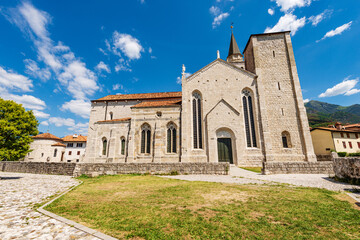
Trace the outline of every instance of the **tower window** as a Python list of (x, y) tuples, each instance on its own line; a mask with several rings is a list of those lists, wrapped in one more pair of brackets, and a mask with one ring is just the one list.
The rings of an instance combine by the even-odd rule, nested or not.
[(203, 148), (202, 139), (202, 118), (201, 101), (201, 97), (199, 93), (195, 93), (194, 92), (192, 101), (193, 113), (193, 140), (194, 148), (197, 149), (201, 149)]
[(113, 120), (113, 112), (111, 112), (109, 113), (110, 117), (110, 120)]
[(149, 125), (144, 123), (141, 129), (141, 153), (145, 153), (150, 154), (151, 135), (151, 129)]
[(273, 57), (275, 57), (275, 51), (273, 51)]
[(290, 135), (287, 131), (283, 131), (285, 132), (282, 132), (282, 142), (283, 148), (290, 148), (291, 146)]
[(53, 157), (56, 157), (57, 155), (57, 148), (56, 150), (55, 148)]
[(254, 119), (253, 106), (253, 102), (251, 94), (252, 93), (248, 90), (244, 90), (242, 91), (243, 97), (243, 107), (244, 113), (245, 131), (246, 135), (247, 147), (257, 147), (256, 135)]
[(280, 83), (279, 81), (278, 84), (278, 89), (281, 90)]

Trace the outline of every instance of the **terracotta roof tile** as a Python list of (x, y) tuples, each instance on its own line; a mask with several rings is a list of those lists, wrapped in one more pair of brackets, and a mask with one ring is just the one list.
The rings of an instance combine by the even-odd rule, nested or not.
[(43, 134), (39, 134), (37, 135), (32, 137), (32, 138), (37, 139), (51, 139), (56, 140), (60, 140), (62, 139), (58, 137), (49, 133), (41, 133)]
[(131, 118), (123, 118), (119, 119), (115, 119), (109, 120), (98, 121), (95, 123), (99, 123), (114, 122), (123, 122), (131, 120)]
[(65, 136), (62, 140), (65, 142), (85, 142), (87, 141), (87, 137), (86, 136), (78, 135), (76, 136), (78, 137), (74, 137), (74, 135), (67, 135), (69, 136)]
[(179, 105), (181, 102), (181, 100), (172, 100), (168, 101), (145, 101), (135, 105), (130, 108), (137, 108), (154, 107), (158, 107), (175, 106), (179, 106)]
[(131, 100), (158, 99), (181, 98), (182, 94), (182, 92), (161, 92), (159, 93), (151, 93), (131, 94), (127, 94), (113, 95), (109, 95), (102, 98), (96, 100), (92, 100), (92, 102), (103, 101), (120, 101)]
[(57, 146), (62, 147), (66, 147), (66, 145), (61, 143), (58, 143), (50, 145), (53, 146)]
[(343, 129), (339, 130), (335, 128), (321, 127), (318, 127), (311, 129), (311, 131), (316, 130), (316, 129), (329, 131), (336, 132), (343, 132), (356, 133), (360, 132), (360, 130), (349, 130)]

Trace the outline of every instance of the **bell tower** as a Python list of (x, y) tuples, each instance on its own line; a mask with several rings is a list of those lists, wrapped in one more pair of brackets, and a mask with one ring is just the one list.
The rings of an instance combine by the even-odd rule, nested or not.
[(240, 51), (234, 36), (233, 31), (233, 26), (231, 26), (231, 37), (229, 51), (227, 58), (227, 62), (232, 64), (236, 66), (237, 67), (245, 69), (245, 63), (244, 58)]

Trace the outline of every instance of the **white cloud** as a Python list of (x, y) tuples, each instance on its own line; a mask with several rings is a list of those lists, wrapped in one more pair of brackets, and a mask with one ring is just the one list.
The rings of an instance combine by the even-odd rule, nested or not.
[(102, 61), (98, 62), (100, 63), (94, 68), (99, 71), (99, 72), (104, 71), (108, 73), (109, 73), (111, 72), (109, 66), (107, 65)]
[(121, 89), (122, 90), (123, 89), (123, 85), (119, 84), (116, 84), (112, 86), (113, 91), (114, 90), (118, 90)]
[(1, 94), (0, 92), (0, 97), (1, 97), (7, 100), (12, 100), (18, 103), (23, 105), (23, 107), (34, 110), (43, 110), (47, 107), (46, 106), (45, 102), (40, 99), (30, 95), (18, 95), (10, 94), (6, 92), (2, 92)]
[(213, 29), (220, 25), (224, 19), (225, 20), (230, 14), (227, 12), (222, 12), (219, 7), (213, 6), (211, 6), (209, 10), (211, 14), (212, 14), (214, 18), (212, 24)]
[(33, 60), (29, 59), (25, 59), (24, 61), (26, 69), (26, 73), (36, 78), (38, 78), (44, 81), (46, 81), (50, 79), (51, 75), (49, 68), (45, 68), (41, 69), (38, 65), (38, 63)]
[(73, 126), (69, 127), (68, 130), (70, 130), (70, 131), (82, 134), (87, 134), (88, 130), (89, 123), (87, 122), (85, 123), (78, 123)]
[[(177, 77), (176, 83), (179, 84), (183, 83), (182, 82), (181, 83), (182, 79), (181, 77)], [(190, 76), (191, 74), (192, 73), (188, 73), (186, 72), (185, 74), (186, 78)]]
[(277, 6), (281, 7), (281, 11), (285, 12), (289, 12), (288, 11), (298, 7), (300, 8), (303, 7), (308, 6), (311, 4), (312, 0), (270, 0), (276, 2)]
[(61, 110), (65, 111), (67, 110), (71, 112), (84, 118), (89, 118), (90, 114), (91, 104), (89, 101), (83, 100), (72, 100), (68, 102), (66, 102), (62, 105)]
[(327, 18), (331, 15), (333, 11), (331, 10), (325, 10), (325, 11), (315, 16), (312, 16), (307, 19), (312, 23), (313, 26), (317, 26), (320, 22)]
[(345, 95), (347, 96), (355, 94), (360, 92), (360, 90), (355, 88), (354, 88), (358, 82), (359, 80), (359, 78), (353, 79), (346, 78), (340, 83), (331, 88), (328, 88), (325, 92), (320, 94), (319, 97), (321, 98), (326, 97), (330, 97), (340, 95)]
[(131, 60), (138, 59), (141, 57), (141, 52), (145, 51), (144, 50), (140, 43), (140, 41), (132, 36), (128, 34), (120, 33), (116, 31), (113, 34), (113, 49), (117, 54), (119, 50), (126, 56)]
[(305, 103), (307, 103), (311, 100), (309, 99), (304, 99), (303, 102)]
[(49, 118), (50, 116), (51, 115), (44, 112), (36, 110), (33, 110), (33, 114), (34, 112), (35, 117), (40, 118)]
[(49, 125), (48, 121), (42, 121), (40, 124), (40, 125), (49, 126)]
[[(330, 30), (332, 31), (327, 32), (321, 40), (323, 40), (327, 38), (333, 37), (337, 35), (341, 35), (342, 33), (343, 32), (351, 27), (352, 23), (352, 21), (349, 21), (351, 22), (345, 24), (341, 26), (336, 28), (335, 30)], [(320, 41), (319, 39), (317, 42)]]
[(118, 62), (116, 63), (115, 67), (115, 71), (117, 72), (121, 71), (125, 71), (132, 72), (132, 68), (131, 70), (129, 62), (124, 60), (125, 59), (120, 58)]
[[(70, 95), (78, 99), (86, 99), (88, 95), (92, 95), (99, 88), (97, 84), (97, 77), (91, 70), (87, 69), (85, 63), (76, 57), (69, 47), (60, 42), (56, 44), (54, 42), (50, 37), (47, 26), (51, 21), (51, 16), (46, 12), (36, 9), (30, 2), (24, 2), (17, 7), (17, 8), (9, 10), (8, 20), (17, 26), (30, 37), (37, 51), (39, 61), (43, 61), (53, 72), (62, 85), (66, 87)], [(29, 62), (30, 65), (27, 65), (28, 71), (35, 70), (38, 66), (33, 63), (35, 62)], [(40, 76), (46, 79), (49, 76), (49, 72), (45, 70)]]
[(50, 124), (54, 125), (57, 127), (67, 127), (68, 130), (76, 133), (85, 134), (88, 132), (88, 122), (84, 123), (75, 123), (74, 119), (68, 118), (54, 117), (50, 117), (49, 120), (39, 123), (46, 126), (47, 126)]
[(59, 127), (66, 126), (71, 127), (75, 126), (75, 122), (74, 119), (68, 118), (64, 119), (66, 118), (56, 117), (53, 117), (49, 118), (48, 122), (51, 124), (56, 125), (54, 126)]
[(15, 73), (14, 72), (10, 70), (8, 71), (3, 68), (0, 65), (0, 87), (4, 88), (4, 89), (20, 91), (27, 92), (31, 91), (32, 86), (33, 88), (32, 80), (22, 75)]
[(153, 51), (151, 47), (149, 47), (148, 51), (151, 55), (152, 54), (152, 50)]
[(273, 32), (286, 31), (291, 31), (291, 34), (292, 36), (296, 34), (296, 32), (306, 24), (306, 17), (305, 17), (298, 19), (297, 20), (297, 16), (292, 14), (293, 13), (286, 13), (285, 15), (280, 18), (277, 24), (273, 27), (272, 28), (268, 27), (265, 29), (265, 33)]
[(270, 8), (268, 10), (268, 14), (270, 15), (274, 15), (274, 10)]

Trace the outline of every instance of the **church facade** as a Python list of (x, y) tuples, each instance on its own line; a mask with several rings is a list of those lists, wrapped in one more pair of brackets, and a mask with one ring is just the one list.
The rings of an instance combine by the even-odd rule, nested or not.
[(289, 31), (251, 35), (242, 54), (232, 33), (229, 52), (226, 62), (219, 58), (188, 77), (185, 76), (185, 69), (183, 65), (182, 84), (182, 92), (176, 92), (117, 95), (111, 95), (92, 101), (85, 162), (108, 163), (219, 162), (227, 162), (240, 166), (262, 166), (263, 161), (282, 162), (312, 162), (316, 161), (309, 129)]

